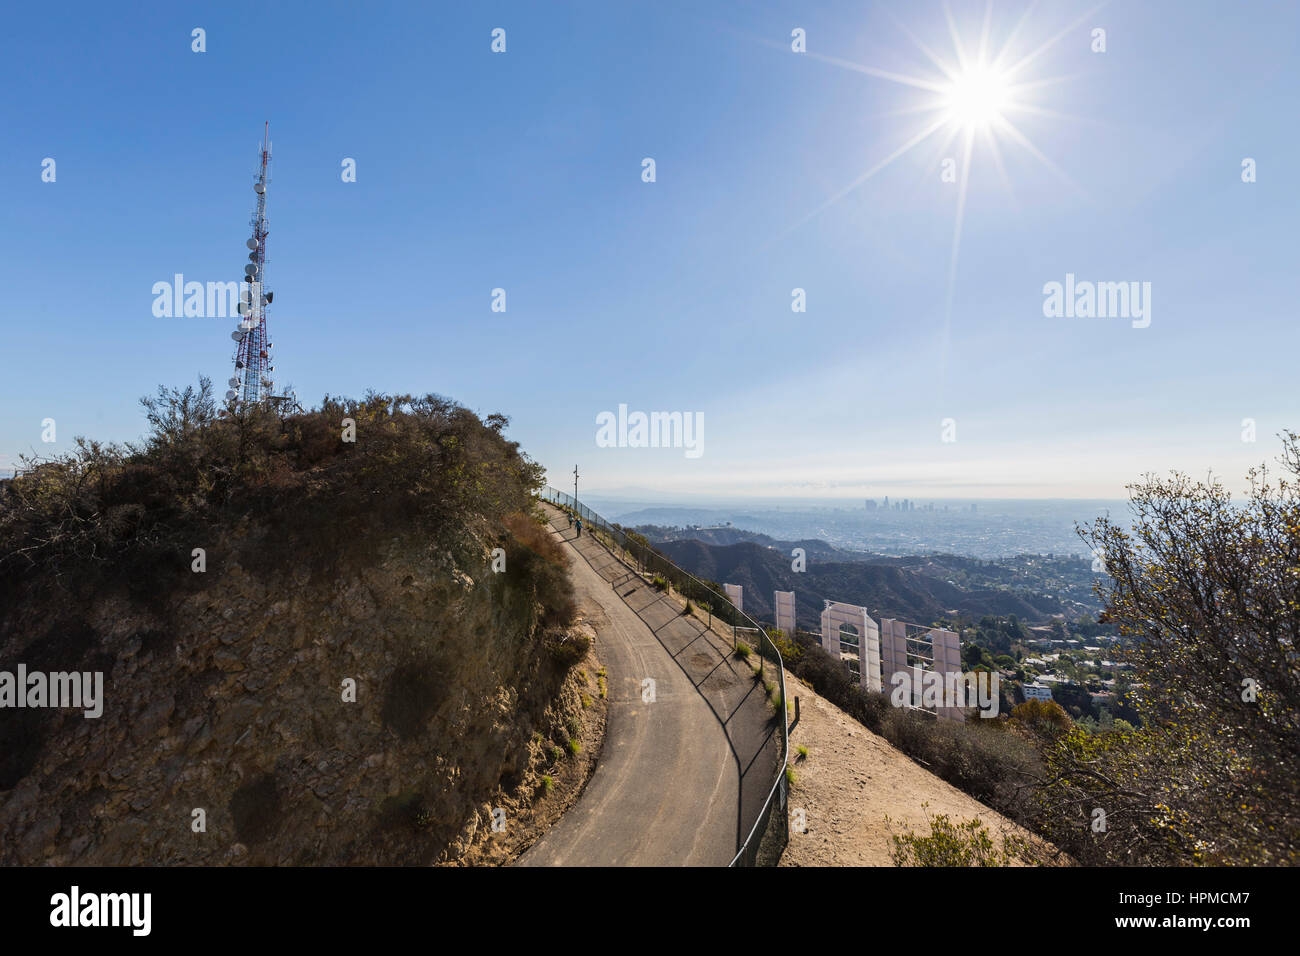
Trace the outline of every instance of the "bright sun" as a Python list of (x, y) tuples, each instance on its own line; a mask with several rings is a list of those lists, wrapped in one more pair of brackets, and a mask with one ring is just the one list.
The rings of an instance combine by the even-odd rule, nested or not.
[(999, 29), (1001, 36), (995, 43), (992, 0), (987, 0), (981, 28), (964, 39), (947, 1), (943, 0), (943, 12), (954, 55), (943, 58), (898, 20), (897, 25), (934, 69), (920, 75), (911, 75), (809, 51), (809, 57), (923, 92), (880, 117), (911, 114), (920, 117), (902, 142), (802, 218), (799, 225), (805, 224), (900, 158), (929, 142), (931, 170), (942, 163), (944, 175), (957, 176), (939, 181), (959, 184), (949, 275), (950, 286), (954, 276), (971, 171), (977, 142), (990, 158), (1010, 196), (1012, 183), (1002, 156), (1005, 146), (1015, 146), (1031, 155), (1074, 191), (1083, 190), (1045, 155), (1020, 127), (1035, 118), (1076, 119), (1039, 103), (1041, 91), (1068, 78), (1033, 76), (1030, 69), (1057, 43), (1088, 20), (1089, 11), (1032, 48), (1027, 36), (1036, 28), (1029, 24), (1037, 3), (1030, 1), (1009, 30)]
[(1010, 88), (1006, 76), (986, 66), (972, 65), (955, 77), (942, 93), (943, 105), (949, 121), (969, 130), (985, 130), (1002, 118), (1001, 113), (1010, 103)]
[(1074, 191), (1084, 192), (1065, 171), (1056, 166), (1019, 127), (1027, 118), (1077, 119), (1037, 103), (1041, 90), (1069, 78), (1033, 76), (1030, 70), (1057, 43), (1087, 22), (1096, 9), (1086, 12), (1029, 50), (1028, 35), (1046, 26), (1045, 17), (1031, 23), (1037, 2), (1030, 0), (1009, 30), (999, 27), (1000, 39), (994, 43), (993, 0), (987, 0), (980, 29), (964, 38), (947, 0), (942, 0), (943, 17), (952, 45), (954, 58), (941, 57), (895, 17), (896, 24), (934, 68), (921, 75), (911, 75), (812, 52), (807, 56), (925, 93), (883, 116), (914, 114), (920, 118), (902, 142), (811, 211), (794, 228), (813, 219), (900, 158), (932, 140), (929, 157), (920, 159), (935, 190), (945, 183), (956, 184), (955, 215), (948, 267), (940, 368), (946, 367), (949, 328), (966, 205), (976, 143), (989, 155), (1008, 195), (1013, 198), (1010, 177), (1003, 160), (1003, 146), (1014, 145), (1031, 155)]

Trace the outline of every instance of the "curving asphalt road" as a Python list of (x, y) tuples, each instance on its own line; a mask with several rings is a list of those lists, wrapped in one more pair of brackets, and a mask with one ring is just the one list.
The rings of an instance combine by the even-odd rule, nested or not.
[[(597, 768), (577, 804), (517, 861), (522, 866), (570, 865), (633, 866), (727, 865), (735, 853), (740, 784), (737, 758), (714, 709), (652, 631), (626, 601), (651, 590), (587, 533), (577, 540), (562, 513), (547, 506), (554, 532), (574, 549), (572, 573), (578, 599), (598, 633), (598, 653), (607, 673), (608, 699), (606, 735)], [(643, 702), (643, 678), (655, 680), (655, 702)]]

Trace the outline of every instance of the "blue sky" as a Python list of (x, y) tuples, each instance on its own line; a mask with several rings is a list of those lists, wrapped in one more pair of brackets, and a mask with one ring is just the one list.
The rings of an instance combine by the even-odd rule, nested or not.
[[(307, 402), (368, 389), (439, 393), (512, 418), (510, 434), (564, 486), (576, 461), (591, 491), (822, 497), (1116, 497), (1143, 471), (1217, 471), (1236, 488), (1247, 466), (1275, 456), (1279, 428), (1300, 428), (1295, 358), (1300, 8), (1293, 4), (1043, 3), (1029, 12), (1007, 51), (1011, 63), (1058, 37), (1018, 73), (1017, 82), (1065, 78), (1024, 93), (1034, 111), (1006, 115), (1051, 165), (1001, 135), (1002, 176), (981, 135), (969, 161), (960, 249), (948, 284), (960, 185), (941, 181), (941, 160), (963, 154), (939, 132), (850, 191), (843, 190), (929, 123), (927, 91), (883, 79), (880, 72), (939, 78), (917, 41), (949, 63), (957, 59), (940, 3), (525, 4), (139, 4), (128, 17), (101, 4), (28, 5), (10, 12), (3, 41), (0, 166), (6, 374), (0, 382), (0, 470), (25, 452), (65, 451), (76, 434), (121, 441), (141, 435), (140, 394), (231, 372), (231, 320), (154, 317), (152, 285), (180, 273), (198, 282), (235, 280), (243, 271), (257, 142), (268, 119), (274, 146), (267, 275), (278, 378)], [(1070, 273), (1082, 280), (1151, 282), (1151, 326), (1137, 330), (1125, 318), (1045, 318), (1042, 287)], [(703, 415), (703, 450), (596, 447), (596, 415), (619, 408)], [(952, 24), (970, 53), (978, 45), (986, 4), (952, 2)], [(997, 51), (1028, 5), (993, 2), (989, 49)], [(1256, 160), (1258, 182), (1241, 182), (1242, 158)], [(340, 181), (343, 158), (356, 159), (357, 182)], [(491, 52), (491, 30), (506, 29), (506, 53)], [(507, 312), (491, 312), (492, 289), (506, 289)], [(807, 312), (791, 312), (791, 289), (805, 289)], [(58, 442), (40, 441), (45, 417), (56, 419)], [(792, 29), (806, 31), (807, 54), (790, 50)], [(205, 29), (207, 52), (191, 52), (192, 28)], [(1106, 29), (1106, 52), (1091, 51), (1093, 27)], [(43, 158), (56, 160), (57, 181), (41, 182)], [(642, 182), (642, 158), (655, 159), (656, 182)], [(1241, 441), (1249, 417), (1259, 440)], [(957, 440), (940, 440), (949, 417)]]

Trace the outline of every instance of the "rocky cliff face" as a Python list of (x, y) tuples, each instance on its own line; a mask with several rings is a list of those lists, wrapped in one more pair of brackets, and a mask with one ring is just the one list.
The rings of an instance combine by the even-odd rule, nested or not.
[(492, 798), (531, 801), (539, 786), (544, 752), (567, 737), (563, 726), (581, 707), (558, 629), (541, 627), (535, 588), (526, 575), (493, 573), (490, 540), (462, 537), (452, 550), (407, 535), (381, 541), (375, 561), (331, 575), (312, 574), (305, 565), (255, 575), (215, 548), (201, 587), (143, 602), (118, 591), (78, 607), (28, 600), (0, 610), (0, 669), (104, 671), (103, 715), (89, 720), (78, 709), (0, 710), (0, 862), (9, 864), (417, 864), (453, 860), (465, 851)]

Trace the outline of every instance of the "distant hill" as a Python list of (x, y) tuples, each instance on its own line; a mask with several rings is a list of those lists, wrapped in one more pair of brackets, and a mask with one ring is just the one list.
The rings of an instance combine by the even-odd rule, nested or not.
[[(745, 610), (760, 618), (773, 621), (773, 591), (795, 591), (797, 622), (801, 628), (817, 630), (826, 599), (865, 606), (876, 617), (889, 617), (925, 624), (956, 612), (973, 617), (1014, 614), (1028, 622), (1047, 620), (1054, 615), (1076, 613), (1081, 608), (1046, 594), (1006, 587), (981, 586), (986, 562), (951, 556), (888, 558), (842, 552), (821, 541), (764, 543), (754, 540), (720, 545), (693, 538), (656, 542), (656, 546), (681, 567), (699, 577), (743, 586)], [(796, 546), (806, 548), (807, 571), (792, 571), (790, 550)], [(967, 580), (976, 578), (976, 586), (963, 586), (953, 582), (958, 578)], [(735, 529), (724, 529), (730, 533), (746, 534)]]
[(692, 526), (685, 528), (667, 527), (655, 525), (638, 525), (634, 529), (655, 543), (693, 540), (712, 545), (728, 545), (747, 542), (783, 550), (787, 553), (794, 547), (803, 547), (807, 555), (837, 560), (869, 560), (884, 557), (867, 552), (842, 550), (820, 539), (780, 540), (766, 534), (731, 526)]

